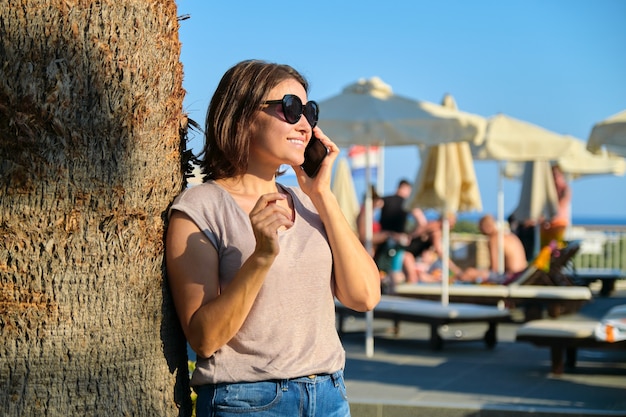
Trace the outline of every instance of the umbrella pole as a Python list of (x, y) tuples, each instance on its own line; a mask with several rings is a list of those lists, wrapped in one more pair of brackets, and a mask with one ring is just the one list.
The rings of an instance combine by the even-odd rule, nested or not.
[[(369, 144), (366, 148), (366, 169), (365, 173), (366, 179), (365, 217), (366, 222), (366, 249), (368, 253), (372, 253), (373, 243), (372, 244), (373, 232), (373, 214), (371, 186), (371, 180), (370, 147)], [(365, 348), (367, 357), (372, 357), (374, 353), (373, 326), (373, 311), (371, 310), (366, 312), (366, 337)]]
[[(573, 224), (572, 223), (572, 200), (570, 197), (568, 204), (567, 214), (568, 213), (566, 228), (564, 238), (569, 241)], [(568, 187), (571, 187), (573, 176), (571, 173), (566, 173), (565, 177)]]
[(450, 245), (449, 238), (449, 228), (448, 207), (447, 202), (444, 207), (442, 218), (442, 243), (443, 247), (442, 254), (442, 294), (441, 299), (442, 305), (447, 306), (449, 303), (449, 252)]
[(535, 221), (534, 230), (535, 228), (534, 237), (534, 243), (533, 258), (534, 258), (538, 255), (541, 250), (541, 222), (538, 220)]
[(498, 173), (498, 193), (497, 197), (498, 211), (498, 222), (497, 220), (498, 228), (498, 272), (501, 276), (503, 274), (505, 269), (504, 252), (504, 203), (503, 180), (503, 163), (499, 160), (498, 165), (499, 172)]

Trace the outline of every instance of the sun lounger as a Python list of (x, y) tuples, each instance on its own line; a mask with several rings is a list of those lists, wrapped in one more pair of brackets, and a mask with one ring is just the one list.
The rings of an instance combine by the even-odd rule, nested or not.
[(538, 346), (549, 347), (551, 354), (551, 372), (555, 374), (563, 374), (565, 367), (572, 368), (576, 366), (577, 349), (581, 348), (618, 349), (626, 349), (626, 305), (621, 305), (613, 308), (599, 321), (534, 320), (527, 323), (516, 330), (516, 340), (533, 343)]
[(593, 282), (600, 280), (602, 284), (600, 291), (600, 296), (610, 296), (614, 290), (616, 281), (620, 279), (626, 279), (626, 271), (619, 269), (591, 268), (574, 268), (564, 273), (570, 280), (579, 285), (588, 285)]
[[(496, 345), (497, 339), (496, 331), (497, 323), (510, 320), (510, 314), (508, 310), (494, 307), (457, 303), (450, 303), (445, 306), (438, 302), (423, 300), (413, 300), (401, 297), (383, 295), (380, 302), (373, 310), (374, 318), (393, 320), (397, 328), (399, 322), (405, 321), (430, 325), (430, 345), (435, 351), (443, 348), (443, 340), (439, 332), (440, 326), (456, 323), (468, 323), (483, 322), (489, 324), (483, 339), (488, 348), (492, 348)], [(344, 319), (348, 316), (363, 315), (344, 306), (336, 300), (336, 312), (338, 316), (338, 331), (342, 335)]]
[[(557, 317), (563, 309), (576, 310), (593, 297), (589, 287), (577, 286), (514, 285), (484, 285), (462, 284), (452, 284), (448, 286), (449, 301), (454, 302), (460, 302), (499, 306), (510, 305), (520, 305), (524, 307), (525, 313), (525, 321), (540, 318), (545, 307), (551, 317)], [(405, 297), (432, 300), (441, 300), (442, 284), (435, 284), (400, 284), (395, 287), (395, 295)]]
[(585, 303), (592, 299), (592, 292), (588, 287), (578, 286), (545, 286), (523, 285), (521, 286), (509, 286), (509, 294), (507, 299), (511, 302), (516, 304), (520, 304), (525, 308), (525, 321), (541, 318), (544, 308), (552, 319), (559, 317), (562, 312), (571, 312), (576, 311), (582, 307)]
[(573, 259), (580, 249), (580, 243), (577, 241), (570, 241), (565, 247), (558, 249), (554, 249), (551, 254), (549, 270), (546, 274), (553, 285), (575, 285), (575, 282), (564, 272), (573, 265)]

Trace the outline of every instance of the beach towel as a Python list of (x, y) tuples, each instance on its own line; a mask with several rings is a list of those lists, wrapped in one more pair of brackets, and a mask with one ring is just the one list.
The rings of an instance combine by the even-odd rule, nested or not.
[(595, 329), (595, 335), (596, 339), (612, 343), (626, 340), (626, 305), (620, 305), (612, 308), (601, 320), (597, 325)]

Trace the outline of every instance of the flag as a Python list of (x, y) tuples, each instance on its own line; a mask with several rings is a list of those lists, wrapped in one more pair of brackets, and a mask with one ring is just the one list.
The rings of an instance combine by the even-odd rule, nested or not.
[[(365, 175), (365, 170), (367, 162), (367, 147), (360, 145), (353, 145), (349, 148), (348, 155), (353, 176)], [(380, 164), (380, 148), (377, 146), (369, 146), (369, 157), (371, 173), (371, 177), (376, 177), (378, 168)]]

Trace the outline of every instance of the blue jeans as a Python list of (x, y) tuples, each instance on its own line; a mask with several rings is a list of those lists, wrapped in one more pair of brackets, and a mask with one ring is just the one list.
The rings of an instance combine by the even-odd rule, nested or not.
[(317, 375), (309, 377), (302, 377), (286, 380), (277, 380), (246, 383), (211, 384), (193, 387), (197, 394), (196, 407), (196, 417), (231, 417), (235, 416), (276, 417), (350, 417), (350, 411), (343, 376), (343, 371), (338, 371), (330, 375)]

